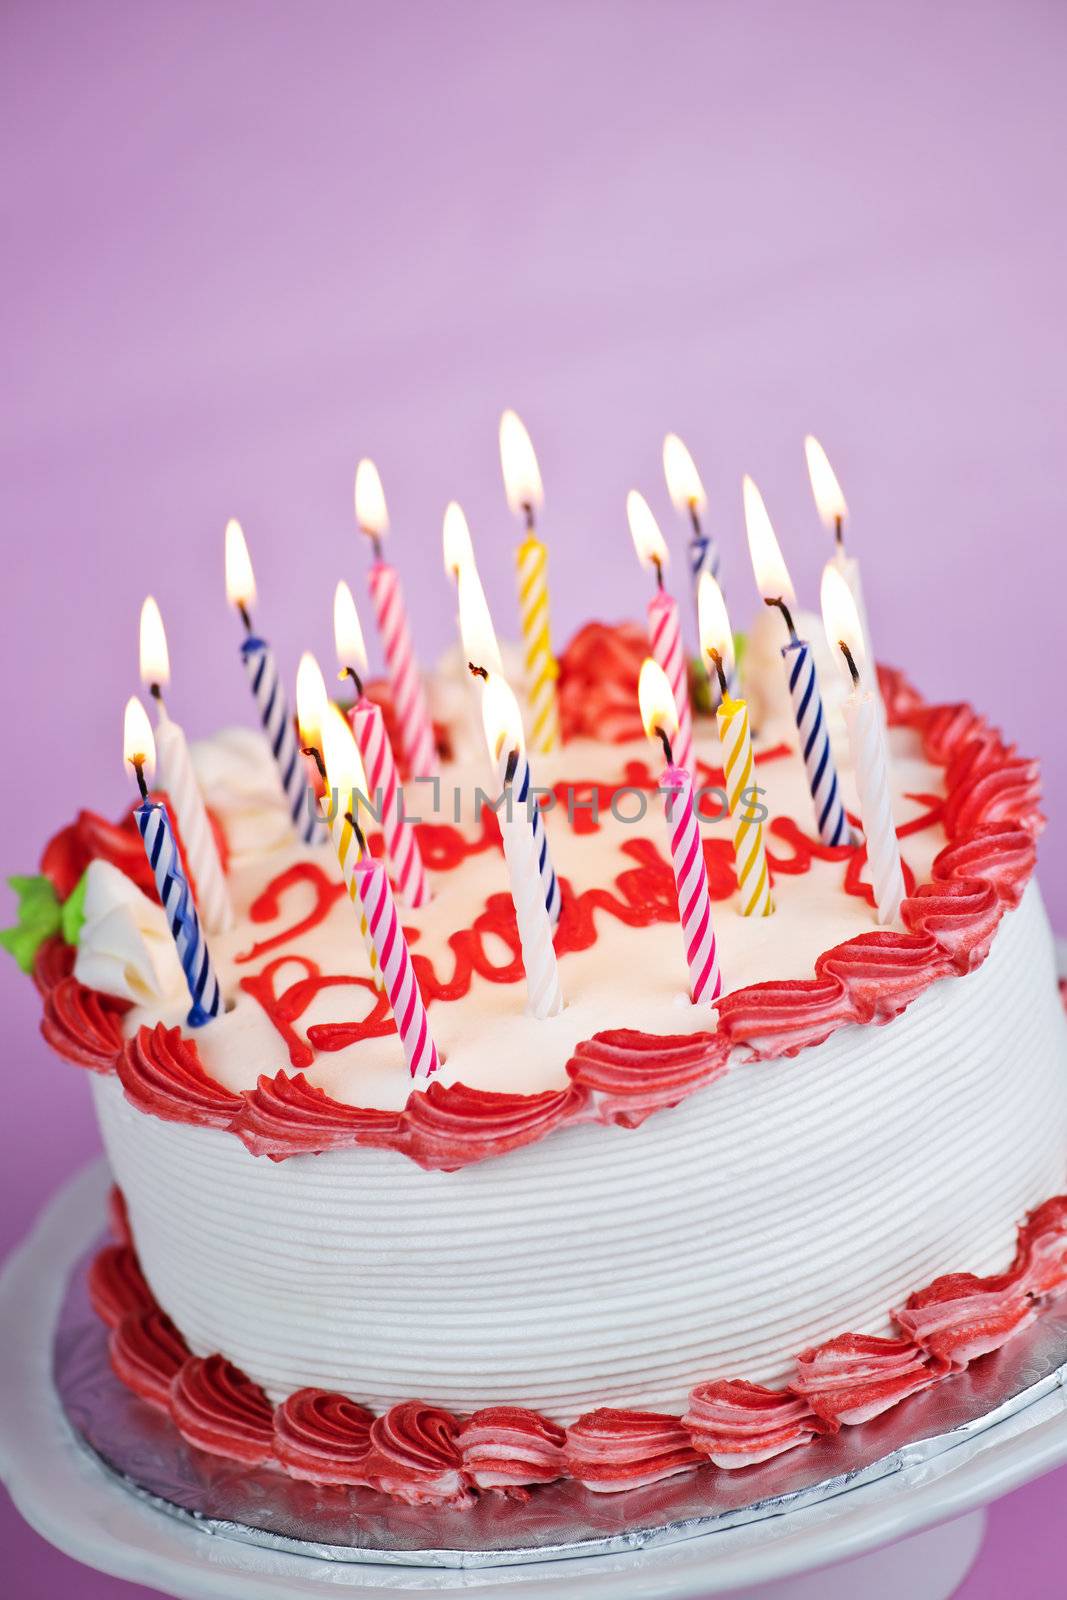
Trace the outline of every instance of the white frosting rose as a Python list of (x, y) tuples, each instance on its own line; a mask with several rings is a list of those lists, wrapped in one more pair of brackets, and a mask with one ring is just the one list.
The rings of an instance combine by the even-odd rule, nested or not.
[(181, 997), (186, 983), (162, 906), (149, 898), (117, 867), (102, 859), (93, 859), (87, 870), (82, 926), (73, 974), (86, 987), (140, 1004), (166, 1003)]

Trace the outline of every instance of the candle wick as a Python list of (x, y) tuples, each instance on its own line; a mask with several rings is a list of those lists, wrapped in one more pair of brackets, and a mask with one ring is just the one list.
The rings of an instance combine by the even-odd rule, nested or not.
[(362, 679), (355, 669), (349, 665), (340, 668), (338, 675), (339, 679), (351, 678), (355, 686), (358, 698), (362, 699), (364, 695), (364, 688)]
[(130, 759), (135, 771), (138, 787), (142, 801), (147, 803), (149, 795), (143, 769), (145, 757), (135, 753)]
[(505, 770), (504, 779), (504, 783), (505, 787), (511, 784), (514, 778), (519, 758), (519, 752), (518, 748), (513, 748), (509, 754)]
[(722, 697), (728, 697), (728, 685), (721, 654), (716, 648), (710, 647), (707, 652), (715, 667)]
[(362, 854), (367, 854), (367, 843), (366, 838), (355, 816), (351, 810), (345, 811), (345, 819), (353, 829), (356, 836), (359, 847)]
[(843, 640), (838, 640), (839, 647), (848, 665), (852, 680), (854, 686), (859, 686), (860, 680), (860, 676), (859, 671), (851, 650), (847, 643)]
[(780, 597), (765, 597), (764, 602), (767, 606), (779, 609), (787, 625), (792, 642), (797, 642), (797, 636), (792, 615), (784, 599)]
[(843, 527), (843, 516), (839, 513), (835, 515), (835, 539), (838, 549), (843, 552), (844, 548)]
[(527, 532), (532, 534), (535, 530), (535, 516), (533, 504), (529, 501), (524, 501), (522, 505), (525, 521), (525, 525)]
[(468, 669), (473, 676), (481, 678), (488, 682), (489, 676), (488, 670), (484, 666), (476, 665), (473, 661), (468, 661)]
[(368, 530), (368, 533), (371, 540), (375, 561), (382, 562), (382, 544), (380, 535), (378, 533)]
[(653, 556), (652, 559), (656, 574), (657, 589), (662, 592), (664, 584), (662, 560), (659, 556)]
[(696, 502), (691, 499), (688, 503), (688, 507), (692, 530), (694, 537), (699, 539), (702, 535), (700, 518)]
[(149, 685), (149, 691), (151, 696), (157, 703), (161, 710), (165, 709), (162, 691), (162, 687), (158, 682), (154, 682)]
[(325, 782), (326, 778), (326, 769), (321, 751), (314, 745), (301, 746), (302, 754), (312, 758), (320, 776)]
[(237, 601), (237, 608), (247, 633), (252, 634), (252, 623), (249, 611), (244, 601)]
[(664, 751), (666, 762), (669, 767), (674, 765), (674, 760), (672, 746), (671, 742), (666, 732), (662, 727), (657, 726), (654, 730), (660, 741)]

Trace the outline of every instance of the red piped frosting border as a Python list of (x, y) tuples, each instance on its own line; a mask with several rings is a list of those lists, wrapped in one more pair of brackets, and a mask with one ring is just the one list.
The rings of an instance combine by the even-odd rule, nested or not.
[(779, 1390), (733, 1379), (696, 1384), (683, 1416), (603, 1408), (587, 1413), (567, 1429), (523, 1406), (492, 1406), (465, 1418), (420, 1400), (403, 1401), (378, 1417), (354, 1398), (306, 1387), (273, 1408), (263, 1391), (220, 1354), (196, 1358), (150, 1293), (129, 1240), (121, 1202), (109, 1208), (118, 1241), (102, 1249), (89, 1270), (90, 1301), (107, 1326), (111, 1366), (127, 1388), (168, 1414), (186, 1441), (210, 1453), (252, 1465), (270, 1463), (294, 1477), (325, 1485), (364, 1486), (410, 1504), (470, 1504), (478, 1490), (523, 1496), (535, 1485), (569, 1477), (598, 1493), (624, 1492), (709, 1463), (723, 1470), (754, 1465), (845, 1427), (863, 1423), (999, 1347), (1037, 1316), (1042, 1303), (1067, 1288), (1067, 1196), (1054, 1197), (1030, 1213), (1018, 1232), (1016, 1253), (1007, 1272), (984, 1278), (962, 1273), (940, 1277), (892, 1313), (900, 1337), (845, 1334), (798, 1355), (793, 1381)]
[[(588, 1121), (634, 1128), (655, 1111), (675, 1105), (725, 1072), (734, 1050), (753, 1061), (791, 1056), (826, 1039), (844, 1024), (888, 1023), (939, 977), (970, 972), (984, 962), (1004, 910), (1017, 905), (1035, 866), (1037, 836), (1043, 824), (1037, 763), (1022, 758), (968, 705), (928, 705), (899, 672), (879, 669), (889, 723), (915, 729), (928, 760), (945, 768), (946, 797), (941, 811), (948, 842), (933, 861), (931, 880), (912, 889), (901, 906), (905, 931), (874, 929), (823, 952), (810, 979), (761, 982), (723, 997), (716, 1031), (672, 1037), (613, 1028), (580, 1043), (566, 1066), (568, 1087), (535, 1094), (492, 1092), (434, 1082), (397, 1112), (352, 1107), (333, 1100), (298, 1071), (260, 1077), (256, 1088), (236, 1094), (214, 1081), (202, 1065), (195, 1041), (174, 1028), (144, 1026), (128, 1041), (122, 1034), (123, 1005), (85, 988), (71, 976), (69, 952), (55, 939), (39, 950), (34, 976), (44, 1001), (43, 1033), (60, 1056), (93, 1070), (118, 1074), (128, 1099), (146, 1115), (233, 1132), (253, 1154), (280, 1161), (294, 1155), (365, 1146), (396, 1150), (426, 1169), (454, 1170), (532, 1143), (560, 1128)], [(860, 872), (862, 848), (849, 859), (849, 872)]]

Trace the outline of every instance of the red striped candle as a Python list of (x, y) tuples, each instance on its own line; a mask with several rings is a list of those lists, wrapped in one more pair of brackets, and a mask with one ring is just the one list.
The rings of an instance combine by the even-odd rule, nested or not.
[(380, 811), (386, 850), (399, 896), (408, 907), (420, 907), (430, 899), (429, 885), (414, 829), (404, 816), (403, 801), (392, 747), (380, 708), (364, 694), (363, 682), (367, 661), (361, 625), (351, 590), (343, 580), (336, 585), (334, 604), (334, 640), (341, 677), (351, 677), (356, 687), (357, 700), (348, 717), (362, 757), (371, 800)]
[(657, 663), (649, 658), (642, 666), (639, 683), (639, 697), (643, 724), (649, 736), (661, 741), (668, 761), (660, 781), (670, 835), (671, 856), (677, 891), (679, 914), (690, 977), (690, 993), (694, 1004), (714, 1005), (722, 989), (706, 868), (694, 806), (692, 780), (688, 770), (674, 762), (671, 741), (676, 729), (675, 704), (668, 679)]
[(378, 953), (380, 967), (396, 1025), (412, 1078), (428, 1080), (439, 1069), (439, 1059), (403, 932), (385, 871), (365, 853), (352, 869), (352, 879), (367, 918), (371, 938)]

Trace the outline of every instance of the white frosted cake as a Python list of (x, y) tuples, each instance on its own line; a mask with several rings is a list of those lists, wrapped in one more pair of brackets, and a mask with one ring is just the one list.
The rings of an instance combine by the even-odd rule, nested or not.
[[(95, 1101), (116, 1185), (116, 1242), (100, 1254), (92, 1282), (118, 1374), (200, 1448), (326, 1483), (362, 1484), (406, 1500), (451, 1500), (573, 1476), (594, 1489), (617, 1490), (702, 1466), (743, 1467), (870, 1417), (1004, 1343), (1067, 1277), (1067, 1035), (1048, 925), (1032, 872), (1040, 820), (1036, 771), (967, 707), (929, 705), (894, 673), (883, 673), (892, 791), (907, 891), (896, 920), (876, 925), (862, 848), (820, 844), (777, 659), (749, 654), (756, 757), (775, 907), (772, 917), (737, 916), (730, 818), (704, 821), (702, 831), (724, 989), (715, 1007), (691, 1003), (654, 750), (588, 665), (587, 636), (562, 657), (565, 744), (537, 760), (537, 783), (557, 794), (544, 822), (564, 901), (555, 941), (564, 1010), (541, 1020), (530, 1016), (496, 820), (471, 805), (486, 776), (465, 681), (445, 675), (438, 725), (449, 749), (435, 806), (429, 785), (411, 804), (433, 897), (400, 915), (441, 1063), (432, 1081), (412, 1084), (388, 1003), (375, 987), (333, 846), (297, 842), (264, 737), (239, 729), (194, 747), (197, 774), (223, 841), (235, 924), (209, 941), (227, 1010), (207, 1027), (189, 1028), (184, 978), (130, 831), (85, 825), (52, 845), (44, 870), (69, 885), (88, 866), (77, 953), (57, 936), (36, 954), (47, 1036), (65, 1056), (95, 1070)], [(697, 778), (722, 783), (714, 720), (696, 718)], [(833, 740), (846, 803), (856, 806), (847, 750)], [(625, 631), (599, 639), (622, 659), (632, 668), (634, 640)]]

